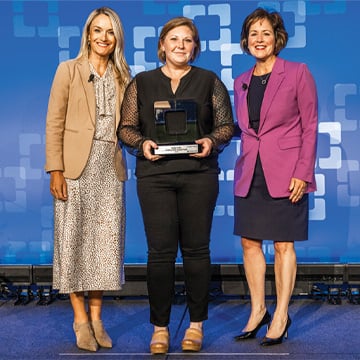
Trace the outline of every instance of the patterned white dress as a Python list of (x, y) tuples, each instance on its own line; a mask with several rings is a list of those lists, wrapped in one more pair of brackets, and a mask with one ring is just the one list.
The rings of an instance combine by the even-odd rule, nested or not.
[(113, 137), (115, 122), (116, 88), (114, 82), (113, 73), (110, 63), (105, 73), (101, 78), (91, 66), (91, 71), (94, 75), (94, 83), (97, 107), (96, 112), (96, 129), (88, 162), (81, 176), (77, 180), (66, 179), (68, 190), (68, 201), (55, 200), (54, 213), (54, 246), (53, 269), (53, 288), (58, 289), (60, 293), (69, 293), (81, 291), (100, 290), (119, 290), (124, 282), (124, 247), (125, 225), (125, 204), (124, 183), (117, 179), (114, 166), (114, 148)]

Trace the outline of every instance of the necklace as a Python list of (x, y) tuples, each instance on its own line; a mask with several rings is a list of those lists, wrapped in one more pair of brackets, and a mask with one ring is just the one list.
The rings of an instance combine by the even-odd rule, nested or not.
[(267, 82), (271, 74), (271, 73), (272, 72), (268, 73), (265, 77), (264, 79), (261, 75), (260, 77), (262, 86), (263, 84), (264, 86)]

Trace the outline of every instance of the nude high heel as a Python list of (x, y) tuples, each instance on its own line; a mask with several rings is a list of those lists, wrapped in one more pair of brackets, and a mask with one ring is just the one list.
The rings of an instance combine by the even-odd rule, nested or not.
[(84, 350), (95, 352), (98, 350), (98, 345), (94, 337), (93, 332), (88, 321), (85, 323), (73, 323), (73, 328), (75, 333), (76, 339), (76, 343), (78, 348)]
[(102, 320), (93, 320), (95, 321), (91, 321), (91, 326), (93, 330), (95, 338), (99, 346), (105, 348), (112, 348), (112, 341), (111, 339), (104, 328)]

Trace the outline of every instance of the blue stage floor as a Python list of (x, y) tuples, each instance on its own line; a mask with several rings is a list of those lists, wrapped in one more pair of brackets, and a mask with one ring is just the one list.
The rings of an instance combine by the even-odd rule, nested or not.
[[(360, 359), (360, 305), (350, 304), (346, 299), (339, 305), (329, 304), (326, 300), (302, 299), (294, 299), (291, 303), (289, 310), (293, 323), (289, 330), (289, 338), (279, 345), (268, 348), (261, 347), (258, 342), (265, 333), (265, 327), (260, 330), (258, 338), (242, 342), (234, 342), (232, 337), (240, 331), (246, 322), (250, 307), (248, 300), (231, 297), (220, 297), (210, 301), (209, 319), (204, 326), (205, 337), (202, 351), (198, 353), (182, 353), (180, 343), (188, 323), (188, 316), (185, 305), (179, 300), (179, 304), (173, 305), (170, 329), (171, 341), (169, 353), (165, 355), (149, 355), (149, 343), (153, 327), (148, 322), (149, 315), (147, 297), (132, 297), (117, 299), (106, 297), (104, 301), (103, 320), (114, 344), (113, 349), (101, 349), (95, 353), (90, 353), (77, 349), (72, 328), (72, 314), (69, 301), (57, 299), (49, 305), (37, 305), (36, 299), (25, 305), (14, 305), (14, 299), (0, 300), (0, 359), (61, 359), (65, 360), (78, 359), (147, 359), (151, 358), (162, 359), (192, 359), (196, 360), (211, 359), (217, 360), (244, 359), (273, 359), (330, 360), (337, 359), (341, 360)], [(271, 299), (266, 302), (270, 311), (274, 310), (274, 303)]]

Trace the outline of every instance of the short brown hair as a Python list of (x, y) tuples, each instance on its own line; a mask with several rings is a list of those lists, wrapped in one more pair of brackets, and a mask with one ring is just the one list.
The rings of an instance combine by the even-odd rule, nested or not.
[(186, 17), (175, 17), (167, 22), (163, 27), (160, 34), (158, 42), (158, 57), (162, 63), (166, 63), (166, 59), (164, 51), (162, 51), (161, 47), (164, 40), (169, 31), (177, 27), (182, 26), (187, 26), (191, 30), (193, 39), (196, 45), (192, 57), (188, 60), (191, 64), (198, 57), (201, 51), (200, 39), (198, 30), (192, 20)]
[(248, 54), (250, 53), (248, 46), (248, 42), (249, 30), (252, 24), (262, 19), (267, 19), (270, 23), (273, 29), (275, 37), (275, 43), (274, 54), (278, 55), (282, 49), (286, 46), (288, 39), (288, 34), (285, 28), (283, 20), (280, 14), (275, 11), (271, 12), (266, 10), (262, 8), (257, 8), (245, 18), (242, 27), (240, 43), (242, 50)]

